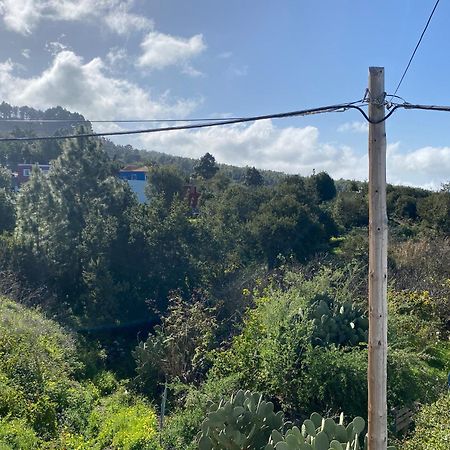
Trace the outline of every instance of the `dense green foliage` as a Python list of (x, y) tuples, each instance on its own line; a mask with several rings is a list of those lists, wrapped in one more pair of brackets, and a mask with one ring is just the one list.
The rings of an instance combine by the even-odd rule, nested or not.
[[(333, 179), (323, 172), (304, 177), (221, 165), (208, 152), (199, 160), (137, 150), (108, 141), (79, 138), (69, 142), (1, 143), (0, 150), (0, 293), (0, 357), (0, 447), (7, 449), (154, 449), (194, 449), (211, 401), (220, 410), (233, 393), (241, 389), (257, 392), (288, 420), (274, 436), (261, 424), (256, 427), (275, 448), (310, 438), (301, 428), (314, 413), (331, 419), (343, 410), (348, 417), (367, 416), (367, 228), (368, 220), (367, 183)], [(407, 447), (437, 448), (438, 431), (428, 432), (425, 415), (430, 414), (438, 425), (440, 408), (449, 408), (443, 395), (450, 366), (448, 339), (450, 331), (450, 206), (448, 185), (439, 192), (400, 186), (388, 186), (387, 201), (389, 220), (389, 323), (388, 408), (424, 404)], [(139, 204), (128, 184), (117, 177), (118, 169), (129, 162), (148, 166), (147, 203)], [(0, 117), (64, 118), (73, 132), (82, 117), (57, 107), (45, 112), (1, 104)], [(47, 176), (35, 168), (29, 181), (16, 192), (11, 189), (11, 174), (22, 161), (51, 162), (53, 167)], [(64, 132), (35, 125), (25, 130), (2, 130), (12, 135)], [(240, 436), (233, 432), (232, 440), (251, 439), (248, 424), (239, 423)], [(195, 209), (187, 195), (193, 185), (201, 195)], [(238, 405), (237, 419), (254, 412), (249, 404)], [(209, 435), (217, 437), (227, 426), (216, 421)], [(163, 417), (159, 430), (154, 404)], [(389, 415), (389, 428), (394, 432), (394, 417)], [(318, 423), (314, 433), (325, 432)], [(338, 437), (331, 433), (327, 443)]]
[(219, 168), (216, 163), (214, 156), (207, 152), (200, 160), (194, 168), (194, 174), (197, 176), (202, 178), (206, 180), (213, 178), (219, 170)]
[(19, 450), (54, 448), (68, 449), (83, 448), (102, 449), (108, 446), (119, 449), (157, 449), (157, 425), (156, 416), (152, 408), (142, 399), (120, 387), (111, 374), (103, 373), (91, 380), (85, 378), (85, 366), (78, 356), (78, 343), (57, 324), (43, 317), (41, 313), (23, 307), (4, 298), (0, 298), (0, 448)]
[(450, 423), (449, 419), (450, 403), (450, 394), (444, 394), (441, 398), (434, 403), (422, 407), (415, 421), (416, 426), (412, 437), (405, 442), (404, 450), (413, 450), (417, 449), (426, 450), (447, 450), (450, 446)]
[(202, 424), (198, 439), (200, 450), (208, 450), (224, 448), (234, 449), (247, 448), (258, 450), (265, 448), (274, 430), (282, 431), (284, 419), (282, 412), (275, 413), (273, 403), (264, 401), (261, 394), (241, 390), (231, 396), (230, 400), (210, 405), (208, 414)]

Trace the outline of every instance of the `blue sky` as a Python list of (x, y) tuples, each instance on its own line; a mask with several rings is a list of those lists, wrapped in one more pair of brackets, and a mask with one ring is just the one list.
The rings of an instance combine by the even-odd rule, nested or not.
[[(436, 0), (407, 1), (307, 0), (228, 0), (224, 2), (208, 0), (4, 0), (0, 2), (0, 99), (16, 105), (26, 104), (39, 108), (60, 105), (83, 114), (89, 119), (220, 117), (231, 115), (252, 115), (300, 109), (356, 100), (362, 97), (367, 84), (368, 65), (385, 66), (387, 93), (393, 92)], [(326, 169), (334, 177), (367, 179), (367, 132), (361, 116), (353, 111), (297, 119), (272, 121), (207, 130), (121, 138), (119, 142), (180, 155), (198, 157), (210, 150), (220, 162), (305, 174)], [(388, 150), (388, 181), (437, 188), (450, 178), (450, 114), (400, 110), (387, 122)], [(441, 1), (427, 33), (398, 94), (413, 103), (450, 104), (450, 92), (448, 48), (450, 29), (446, 22), (450, 12), (449, 2)], [(121, 129), (118, 124), (98, 126), (100, 131)]]

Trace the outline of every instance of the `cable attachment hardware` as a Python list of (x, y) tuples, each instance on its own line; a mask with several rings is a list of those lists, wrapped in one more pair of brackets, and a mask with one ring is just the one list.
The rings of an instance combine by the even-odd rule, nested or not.
[(367, 101), (367, 103), (372, 104), (378, 106), (384, 106), (387, 104), (386, 99), (387, 94), (384, 91), (382, 94), (377, 97), (372, 97), (372, 94), (371, 94), (369, 89), (366, 89), (366, 94), (365, 101)]

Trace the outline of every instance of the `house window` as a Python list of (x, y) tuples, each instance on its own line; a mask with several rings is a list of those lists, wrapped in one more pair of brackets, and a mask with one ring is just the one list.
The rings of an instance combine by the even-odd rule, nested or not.
[(31, 175), (31, 169), (27, 168), (25, 169), (23, 169), (23, 176), (28, 177)]

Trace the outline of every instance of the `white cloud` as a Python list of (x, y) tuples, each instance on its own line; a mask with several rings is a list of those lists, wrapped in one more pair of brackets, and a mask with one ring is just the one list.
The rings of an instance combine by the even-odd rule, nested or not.
[(30, 49), (23, 49), (21, 53), (24, 58), (29, 59), (31, 54), (31, 53)]
[(339, 132), (344, 132), (363, 133), (367, 133), (368, 131), (368, 123), (366, 122), (355, 121), (353, 122), (348, 122), (341, 125), (337, 128), (338, 133)]
[(316, 171), (325, 170), (337, 178), (343, 177), (365, 179), (367, 175), (367, 157), (356, 154), (349, 147), (343, 146), (339, 147), (320, 142), (318, 129), (311, 126), (300, 128), (295, 127), (279, 128), (273, 125), (272, 121), (268, 120), (248, 125), (234, 125), (204, 129), (192, 132), (178, 131), (145, 135), (140, 136), (140, 145), (150, 149), (196, 158), (200, 157), (207, 151), (213, 153), (219, 162), (242, 166), (249, 165), (264, 169), (278, 170), (288, 173), (310, 174), (315, 169)]
[[(213, 153), (219, 162), (242, 166), (255, 166), (262, 169), (278, 170), (288, 173), (298, 173), (305, 175), (324, 170), (336, 179), (342, 178), (364, 180), (368, 179), (368, 160), (366, 151), (357, 151), (348, 146), (332, 144), (321, 141), (318, 128), (312, 126), (283, 128), (274, 126), (273, 121), (268, 120), (246, 125), (234, 125), (190, 131), (179, 131), (142, 135), (134, 141), (140, 147), (199, 159), (207, 151)], [(445, 181), (449, 179), (450, 167), (450, 147), (437, 148), (428, 147), (400, 152), (401, 144), (397, 142), (387, 146), (387, 167), (388, 181), (395, 184), (403, 184), (419, 186), (426, 188), (437, 188)]]
[(45, 48), (50, 54), (54, 56), (63, 51), (68, 49), (68, 46), (60, 42), (56, 41), (51, 41), (53, 42), (47, 42), (45, 46)]
[(133, 31), (147, 31), (153, 28), (154, 22), (144, 16), (137, 15), (129, 12), (129, 3), (125, 2), (122, 2), (105, 16), (105, 21), (109, 28), (115, 31), (119, 34), (128, 34)]
[(233, 55), (234, 54), (230, 51), (225, 51), (227, 52), (223, 52), (219, 54), (218, 53), (218, 58), (223, 59), (228, 59), (232, 57)]
[(189, 67), (188, 61), (201, 53), (206, 49), (202, 34), (198, 34), (187, 39), (157, 32), (149, 32), (141, 43), (142, 53), (138, 60), (138, 66), (143, 67), (147, 67), (151, 69), (162, 69), (169, 66), (177, 65), (183, 68)]
[(0, 2), (0, 12), (7, 27), (12, 30), (24, 34), (29, 34), (36, 24), (40, 19), (41, 14), (37, 7), (34, 0), (4, 0)]
[(148, 30), (152, 28), (152, 21), (143, 16), (139, 16), (130, 12), (135, 0), (99, 0), (95, 1), (89, 0), (0, 0), (0, 13), (8, 29), (23, 34), (31, 34), (42, 20), (64, 21), (100, 20), (113, 31), (122, 34), (135, 30)]
[(4, 71), (7, 72), (15, 71), (18, 72), (22, 72), (26, 70), (26, 67), (22, 64), (15, 62), (12, 61), (10, 57), (7, 60), (2, 63), (0, 63), (0, 72)]
[(230, 65), (228, 69), (228, 74), (233, 77), (242, 77), (247, 75), (248, 73), (248, 65), (246, 65), (239, 67), (234, 65)]
[(388, 166), (387, 170), (390, 180), (394, 183), (423, 186), (424, 187), (437, 189), (444, 182), (450, 179), (450, 147), (434, 147), (428, 146), (413, 150), (404, 151), (400, 151), (400, 144), (388, 153)]
[(182, 73), (183, 73), (192, 77), (203, 77), (206, 75), (200, 71), (199, 71), (190, 65), (188, 64), (187, 64), (182, 67)]
[(0, 64), (0, 73), (4, 72), (7, 73), (13, 71), (15, 65), (11, 59), (9, 57), (9, 59), (1, 63)]
[(114, 47), (109, 49), (109, 51), (106, 57), (107, 60), (110, 66), (114, 66), (119, 64), (125, 60), (126, 60), (128, 55), (127, 54), (126, 50), (123, 48)]
[(170, 100), (167, 94), (156, 99), (152, 97), (149, 92), (132, 83), (123, 79), (108, 76), (105, 65), (100, 57), (85, 63), (82, 58), (71, 51), (64, 50), (56, 55), (50, 67), (39, 75), (33, 78), (22, 78), (15, 74), (15, 65), (9, 60), (0, 64), (0, 98), (15, 105), (26, 105), (38, 108), (44, 108), (60, 105), (70, 110), (79, 112), (91, 119), (134, 118), (152, 118), (164, 116), (173, 116), (182, 117), (188, 114), (197, 106), (197, 102), (192, 100)]

